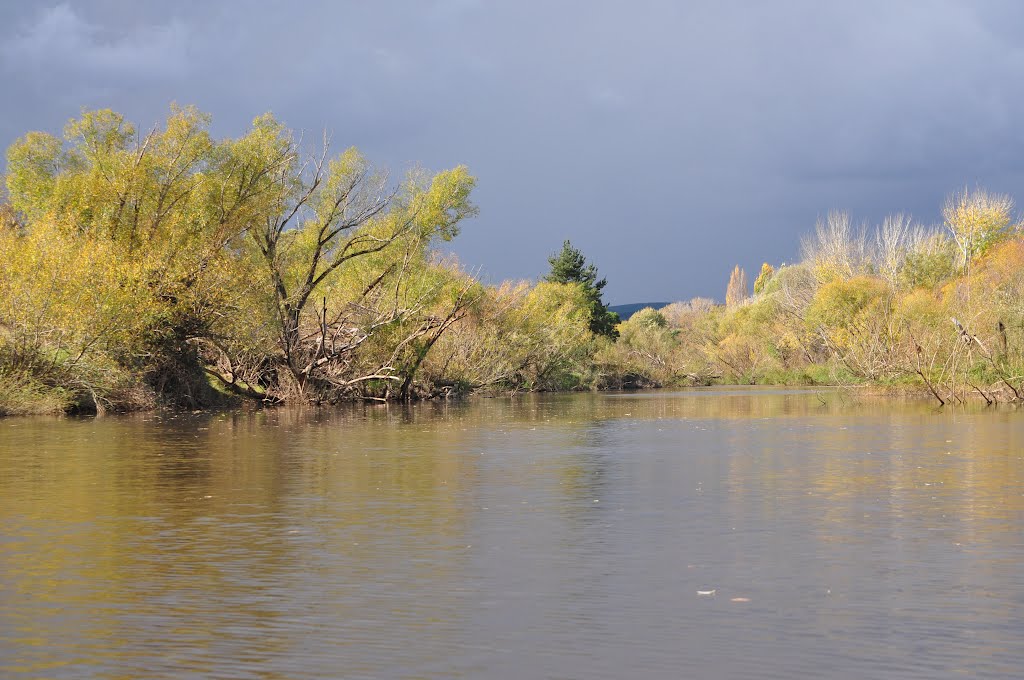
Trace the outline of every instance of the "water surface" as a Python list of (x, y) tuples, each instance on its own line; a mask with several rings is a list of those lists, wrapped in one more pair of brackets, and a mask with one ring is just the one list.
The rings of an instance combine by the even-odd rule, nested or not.
[(1021, 677), (1024, 660), (1024, 410), (936, 410), (926, 402), (856, 399), (839, 391), (707, 390), (675, 393), (553, 395), (399, 407), (72, 419), (0, 419), (0, 678), (900, 678)]

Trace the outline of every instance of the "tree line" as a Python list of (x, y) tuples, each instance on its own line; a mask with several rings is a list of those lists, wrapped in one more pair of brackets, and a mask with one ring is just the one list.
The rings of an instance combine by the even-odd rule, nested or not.
[(599, 339), (613, 336), (615, 319), (602, 304), (596, 272), (568, 242), (548, 280), (485, 286), (439, 250), (477, 210), (470, 199), (475, 180), (464, 166), (433, 174), (415, 169), (396, 179), (351, 148), (334, 154), (328, 137), (310, 145), (270, 115), (260, 116), (240, 138), (213, 138), (208, 116), (193, 108), (174, 108), (164, 123), (145, 132), (111, 110), (89, 111), (67, 125), (61, 136), (30, 132), (9, 148), (0, 215), (0, 413), (127, 410), (164, 405), (197, 408), (251, 398), (265, 403), (411, 399), (489, 389), (567, 389), (591, 382), (587, 359)]
[(630, 384), (657, 385), (696, 383), (873, 385), (928, 394), (940, 404), (977, 399), (989, 404), (1021, 401), (1024, 391), (1024, 237), (1010, 196), (965, 189), (950, 196), (942, 207), (943, 223), (926, 227), (898, 213), (873, 228), (855, 225), (847, 212), (832, 212), (802, 241), (800, 262), (775, 266), (765, 262), (750, 291), (745, 273), (738, 265), (730, 275), (723, 306), (706, 299), (675, 303), (660, 310), (645, 309), (620, 327), (621, 340), (603, 354), (609, 375), (617, 374)]
[(704, 298), (641, 311), (622, 323), (601, 299), (606, 282), (569, 241), (549, 259), (550, 273), (540, 281), (484, 285), (440, 250), (477, 211), (471, 196), (476, 181), (464, 166), (432, 174), (416, 169), (396, 179), (351, 148), (335, 154), (329, 137), (309, 143), (268, 114), (257, 118), (240, 138), (213, 138), (208, 116), (193, 108), (173, 108), (165, 122), (144, 132), (112, 110), (87, 111), (60, 135), (30, 132), (9, 148), (0, 211), (0, 413), (132, 410), (165, 405), (191, 409), (248, 401), (270, 404), (431, 398), (480, 391), (561, 390), (717, 383), (879, 383), (924, 388), (940, 401), (1020, 399), (1024, 372), (1024, 244), (1010, 198), (978, 190), (956, 193), (943, 208), (944, 224), (925, 228), (898, 214), (872, 230), (854, 227), (847, 213), (831, 213), (803, 243), (798, 264), (763, 266), (750, 291), (744, 270), (734, 269), (722, 305)]

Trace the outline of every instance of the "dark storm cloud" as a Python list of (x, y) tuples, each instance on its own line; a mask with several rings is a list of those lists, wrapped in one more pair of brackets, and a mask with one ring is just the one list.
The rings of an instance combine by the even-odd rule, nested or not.
[(466, 162), (479, 178), (480, 217), (468, 225), (454, 246), (464, 262), (493, 279), (536, 276), (544, 271), (546, 255), (569, 237), (600, 266), (613, 301), (721, 296), (730, 268), (737, 262), (750, 269), (795, 258), (799, 235), (811, 229), (817, 216), (839, 206), (870, 222), (900, 210), (932, 222), (945, 193), (975, 183), (1014, 194), (1024, 173), (1023, 11), (1017, 2), (633, 2), (526, 3), (461, 0), (377, 3), (121, 2), (50, 4), (18, 3), (0, 7), (0, 86), (5, 104), (0, 123), (0, 143), (5, 145), (28, 129), (57, 130), (82, 107), (110, 106), (146, 126), (160, 119), (170, 102), (192, 103), (213, 114), (216, 134), (238, 135), (253, 116), (270, 109), (292, 127), (314, 132), (328, 128), (339, 146), (357, 145), (373, 159), (400, 169), (416, 162), (435, 169)]
[(186, 34), (183, 24), (176, 21), (163, 25), (141, 26), (130, 34), (104, 37), (102, 27), (81, 16), (67, 4), (40, 10), (33, 20), (27, 22), (18, 30), (7, 36), (3, 49), (5, 60), (11, 70), (26, 68), (35, 75), (45, 76), (51, 73), (75, 74), (86, 77), (110, 77), (143, 79), (180, 76), (185, 75), (186, 55)]

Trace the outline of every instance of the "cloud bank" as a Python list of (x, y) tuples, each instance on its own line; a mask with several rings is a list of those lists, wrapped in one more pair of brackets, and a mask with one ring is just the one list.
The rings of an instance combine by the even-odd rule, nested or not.
[(462, 0), (371, 3), (308, 2), (120, 3), (38, 6), (27, 3), (0, 8), (0, 83), (8, 103), (0, 123), (0, 143), (6, 145), (28, 129), (57, 130), (84, 105), (114, 107), (145, 127), (161, 119), (171, 101), (195, 104), (214, 115), (216, 134), (239, 134), (254, 116), (270, 109), (291, 126), (314, 134), (327, 128), (340, 146), (354, 145), (397, 171), (416, 162), (434, 170), (465, 162), (479, 178), (480, 217), (468, 224), (454, 246), (463, 261), (492, 279), (539, 276), (565, 237), (573, 240), (608, 278), (612, 302), (687, 298), (698, 294), (721, 298), (733, 264), (755, 272), (762, 261), (791, 261), (818, 216), (840, 207), (869, 222), (902, 210), (925, 222), (937, 220), (943, 196), (967, 184), (1015, 194), (1024, 173), (1024, 92), (1024, 42), (1019, 31), (1024, 8), (1014, 1), (969, 3), (940, 0), (842, 3), (792, 2), (477, 2)]

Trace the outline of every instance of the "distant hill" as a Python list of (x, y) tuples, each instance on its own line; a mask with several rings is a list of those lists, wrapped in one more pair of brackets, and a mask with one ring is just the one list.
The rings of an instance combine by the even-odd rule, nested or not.
[(670, 304), (669, 302), (646, 302), (642, 303), (634, 303), (608, 306), (610, 311), (617, 313), (622, 321), (628, 320), (633, 314), (642, 309), (649, 307), (656, 309), (660, 309)]

